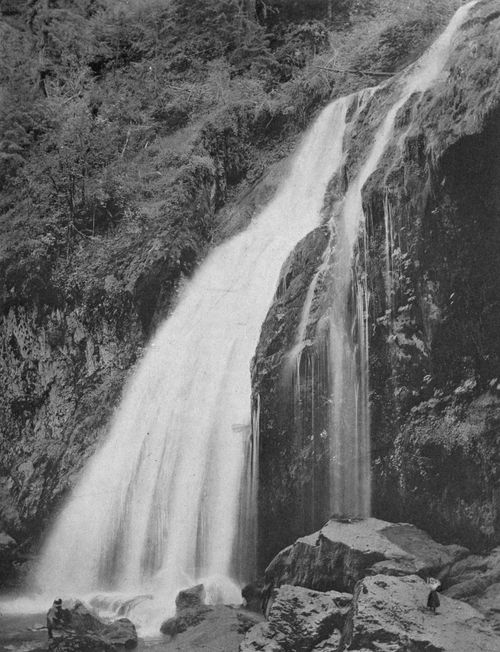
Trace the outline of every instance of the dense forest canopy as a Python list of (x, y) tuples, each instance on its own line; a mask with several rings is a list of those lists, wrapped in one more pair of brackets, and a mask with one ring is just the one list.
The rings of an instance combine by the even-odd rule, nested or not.
[[(422, 47), (453, 2), (432, 3), (426, 0), (402, 9), (396, 23), (397, 3), (353, 0), (311, 0), (307, 2), (228, 0), (4, 0), (0, 5), (0, 135), (0, 202), (2, 307), (31, 304), (51, 306), (95, 296), (102, 279), (111, 273), (124, 285), (134, 286), (141, 269), (151, 265), (151, 256), (179, 272), (188, 272), (202, 245), (216, 238), (214, 217), (199, 209), (191, 221), (188, 213), (201, 178), (214, 173), (214, 130), (232, 129), (238, 140), (238, 153), (216, 185), (216, 207), (224, 201), (233, 186), (245, 178), (251, 181), (261, 173), (267, 157), (255, 153), (269, 148), (269, 144), (304, 128), (315, 109), (329, 98), (379, 79), (341, 73), (352, 68), (388, 71), (406, 64), (409, 54)], [(364, 39), (356, 38), (356, 24), (364, 24)], [(142, 323), (149, 328), (149, 316)]]

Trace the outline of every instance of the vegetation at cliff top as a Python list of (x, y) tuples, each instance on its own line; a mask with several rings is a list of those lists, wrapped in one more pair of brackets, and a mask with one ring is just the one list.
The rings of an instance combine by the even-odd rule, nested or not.
[[(148, 271), (166, 278), (189, 273), (208, 245), (218, 238), (216, 211), (240, 187), (252, 184), (269, 163), (287, 152), (316, 109), (332, 98), (378, 81), (378, 77), (341, 71), (398, 70), (418, 55), (460, 2), (449, 0), (402, 3), (395, 0), (310, 0), (306, 2), (245, 2), (235, 0), (4, 0), (0, 4), (0, 263), (2, 308), (28, 303), (47, 306), (93, 301), (104, 292), (108, 297), (121, 292), (139, 293), (148, 281)], [(151, 315), (144, 315), (143, 324), (147, 331)]]

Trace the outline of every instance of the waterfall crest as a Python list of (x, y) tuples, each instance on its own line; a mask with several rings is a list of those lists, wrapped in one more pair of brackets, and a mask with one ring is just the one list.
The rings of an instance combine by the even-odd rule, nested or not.
[[(156, 334), (127, 389), (104, 446), (93, 456), (49, 536), (37, 574), (37, 584), (53, 594), (87, 595), (95, 591), (152, 592), (167, 590), (172, 601), (179, 589), (205, 577), (234, 577), (234, 545), (238, 537), (249, 541), (254, 534), (238, 532), (238, 522), (255, 523), (255, 515), (238, 518), (241, 502), (247, 511), (255, 510), (255, 487), (240, 501), (242, 480), (251, 464), (249, 484), (255, 484), (255, 448), (248, 445), (251, 415), (250, 362), (256, 347), (262, 323), (272, 301), (282, 263), (298, 241), (319, 224), (327, 183), (340, 165), (346, 112), (351, 98), (344, 98), (326, 107), (308, 134), (296, 156), (288, 179), (270, 204), (245, 231), (214, 250), (190, 281), (177, 308)], [(239, 594), (227, 589), (224, 599), (239, 601)]]

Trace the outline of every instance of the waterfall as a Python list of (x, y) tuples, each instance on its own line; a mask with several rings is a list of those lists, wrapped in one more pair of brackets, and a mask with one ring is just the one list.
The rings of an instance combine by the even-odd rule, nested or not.
[(238, 523), (253, 527), (255, 514), (240, 515), (241, 504), (248, 513), (255, 509), (256, 441), (249, 445), (251, 413), (250, 362), (257, 346), (261, 326), (271, 304), (283, 262), (298, 241), (319, 224), (327, 184), (341, 163), (345, 118), (350, 99), (345, 98), (331, 104), (321, 113), (296, 155), (288, 178), (272, 201), (245, 231), (215, 249), (191, 279), (176, 309), (156, 333), (129, 384), (105, 442), (89, 462), (47, 540), (36, 576), (37, 584), (49, 595), (85, 596), (108, 590), (127, 594), (150, 593), (161, 596), (162, 617), (167, 616), (179, 589), (205, 578), (213, 578), (222, 600), (240, 602), (239, 589), (229, 579), (234, 578), (235, 542), (254, 538), (253, 532), (238, 532)]
[[(337, 100), (324, 110), (300, 146), (287, 179), (275, 197), (246, 230), (213, 250), (187, 285), (176, 309), (157, 332), (129, 383), (105, 442), (91, 459), (49, 535), (36, 574), (36, 583), (51, 600), (55, 595), (82, 597), (104, 592), (129, 596), (151, 593), (156, 600), (154, 609), (144, 609), (144, 620), (133, 618), (139, 624), (153, 621), (155, 632), (161, 619), (172, 613), (176, 593), (197, 581), (205, 581), (213, 600), (240, 601), (238, 584), (251, 570), (255, 537), (260, 402), (251, 407), (250, 366), (265, 316), (272, 302), (282, 264), (295, 245), (322, 222), (327, 185), (343, 165), (347, 121), (353, 131), (361, 112), (346, 117), (354, 101), (352, 97)], [(330, 215), (331, 242), (307, 295), (293, 356), (293, 394), (311, 416), (298, 415), (300, 438), (308, 438), (310, 425), (328, 443), (329, 513), (364, 517), (370, 513), (370, 458), (368, 392), (368, 289), (366, 279), (367, 233), (362, 203), (362, 188), (379, 164), (394, 135), (397, 114), (414, 93), (423, 94), (442, 74), (454, 35), (474, 1), (458, 11), (443, 34), (420, 60), (398, 77), (356, 97), (360, 108), (383, 94), (387, 111), (370, 139), (370, 147)], [(309, 313), (322, 276), (330, 275), (328, 312), (316, 335), (319, 343), (310, 351)], [(392, 272), (393, 230), (389, 205), (385, 216), (388, 277)], [(323, 483), (319, 472), (312, 475), (308, 504), (312, 510)], [(326, 387), (329, 394), (326, 415), (317, 413), (315, 405)]]
[[(326, 417), (329, 443), (329, 513), (337, 516), (364, 517), (369, 516), (371, 499), (368, 376), (368, 316), (369, 294), (366, 275), (368, 249), (361, 189), (376, 170), (394, 135), (396, 118), (399, 111), (415, 93), (421, 95), (437, 81), (445, 68), (453, 37), (476, 0), (458, 10), (444, 32), (421, 58), (394, 81), (385, 82), (375, 89), (362, 92), (358, 98), (358, 107), (389, 91), (390, 97), (385, 116), (375, 132), (371, 146), (357, 171), (349, 182), (342, 200), (335, 205), (330, 220), (330, 244), (308, 291), (295, 345), (290, 353), (286, 366), (296, 369), (290, 375), (290, 392), (294, 398), (294, 412), (300, 415), (298, 430), (301, 440), (317, 441), (317, 428), (313, 422), (314, 415), (321, 412), (321, 404), (310, 408), (309, 430), (303, 432), (303, 385), (306, 389), (309, 381), (314, 390), (315, 379), (305, 366), (305, 377), (301, 376), (303, 354), (314, 355), (323, 348), (328, 359), (327, 394), (329, 398)], [(303, 349), (311, 343), (306, 334), (311, 307), (320, 278), (330, 274), (329, 307), (326, 320), (318, 324), (316, 352)], [(387, 288), (390, 295), (394, 232), (389, 205), (386, 201), (385, 211)], [(322, 500), (323, 486), (319, 491), (305, 489), (311, 495), (302, 498), (313, 514), (318, 502)], [(325, 389), (320, 385), (318, 393), (319, 400), (324, 401)], [(307, 514), (303, 521), (305, 527), (311, 527)], [(352, 121), (357, 122), (360, 114), (359, 108)], [(399, 145), (405, 134), (400, 134)], [(321, 344), (326, 339), (327, 347)]]

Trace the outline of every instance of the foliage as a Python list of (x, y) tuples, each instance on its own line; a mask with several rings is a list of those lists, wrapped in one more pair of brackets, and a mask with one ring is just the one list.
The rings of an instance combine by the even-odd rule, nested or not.
[[(351, 91), (366, 81), (325, 72), (334, 54), (347, 65), (353, 45), (344, 29), (347, 17), (360, 22), (368, 6), (390, 1), (291, 3), (286, 11), (282, 2), (264, 3), (271, 11), (262, 12), (263, 3), (236, 0), (35, 0), (23, 4), (3, 3), (0, 24), (0, 224), (0, 267), (4, 301), (17, 303), (72, 300), (83, 286), (93, 287), (100, 275), (117, 267), (132, 286), (144, 267), (168, 259), (181, 274), (180, 251), (193, 249), (195, 259), (214, 238), (215, 210), (246, 174), (250, 180), (257, 178), (273, 144), (287, 152), (280, 141), (306, 127), (313, 112), (333, 95)], [(399, 40), (388, 31), (386, 50)], [(379, 32), (388, 27), (388, 20), (379, 18)], [(337, 18), (341, 32), (330, 26)]]

